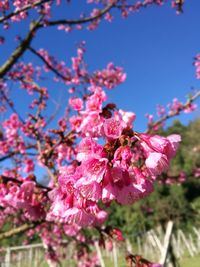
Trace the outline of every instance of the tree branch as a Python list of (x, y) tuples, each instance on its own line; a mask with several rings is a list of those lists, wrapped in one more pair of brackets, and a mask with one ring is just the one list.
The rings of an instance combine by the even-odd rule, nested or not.
[(148, 130), (146, 131), (149, 132), (157, 126), (161, 125), (162, 123), (168, 119), (176, 116), (182, 111), (199, 97), (200, 97), (200, 91), (197, 91), (194, 95), (187, 100), (185, 104), (177, 110), (169, 113), (161, 117), (161, 118), (150, 125)]
[[(12, 152), (9, 154), (0, 158), (0, 162), (1, 162), (10, 158), (15, 155), (20, 154), (22, 153), (18, 151), (16, 152)], [(37, 154), (33, 153), (26, 153), (26, 155), (33, 156), (37, 156)]]
[(26, 37), (16, 49), (11, 55), (7, 61), (1, 66), (0, 71), (0, 78), (3, 78), (5, 74), (9, 71), (16, 62), (21, 55), (22, 57), (22, 55), (30, 44), (33, 38), (36, 31), (39, 27), (40, 23), (40, 19), (36, 22), (32, 22), (30, 25), (30, 30)]
[(24, 123), (24, 120), (23, 119), (17, 111), (14, 106), (13, 102), (8, 98), (6, 94), (3, 90), (4, 89), (0, 89), (0, 92), (3, 98), (13, 112), (17, 114), (21, 122)]
[(69, 77), (67, 77), (62, 74), (58, 71), (50, 64), (49, 63), (45, 58), (41, 55), (33, 48), (29, 46), (28, 49), (29, 50), (35, 55), (41, 59), (51, 71), (55, 73), (58, 77), (64, 80), (64, 81), (69, 80)]
[[(24, 53), (27, 48), (28, 47), (29, 47), (32, 40), (37, 29), (45, 27), (43, 26), (45, 25), (41, 22), (41, 18), (36, 22), (32, 22), (30, 26), (30, 30), (27, 36), (26, 37), (11, 55), (7, 61), (1, 66), (0, 71), (0, 78), (3, 78), (5, 74), (9, 71), (16, 62), (20, 56)], [(95, 20), (101, 17), (105, 14), (115, 6), (114, 2), (102, 9), (97, 15), (93, 16), (86, 17), (82, 19), (72, 20), (61, 20), (51, 21), (47, 21), (45, 26), (53, 26), (63, 24), (67, 24), (71, 25), (76, 24), (81, 24), (94, 21)]]
[[(86, 23), (91, 22), (99, 18), (100, 18), (108, 12), (114, 7), (115, 7), (115, 3), (113, 2), (100, 11), (97, 15), (93, 16), (86, 17), (81, 19), (71, 20), (66, 20), (64, 19), (52, 21), (47, 21), (47, 26), (54, 26), (63, 24), (72, 25), (78, 24), (82, 24)], [(43, 27), (43, 24), (40, 24), (39, 27)]]
[(13, 17), (13, 16), (17, 16), (18, 15), (22, 12), (24, 12), (28, 10), (41, 5), (48, 2), (51, 2), (51, 0), (39, 0), (32, 4), (28, 4), (23, 7), (20, 9), (13, 11), (15, 12), (10, 13), (7, 15), (0, 17), (0, 23), (2, 23), (7, 20)]
[[(4, 184), (5, 184), (9, 182), (12, 182), (17, 184), (20, 185), (24, 182), (19, 180), (18, 180), (14, 178), (3, 175), (0, 175), (0, 182), (1, 184), (1, 179)], [(36, 183), (36, 187), (41, 189), (45, 189), (47, 192), (53, 189), (50, 188), (37, 183), (36, 178), (34, 175), (35, 180), (34, 182)]]
[(0, 240), (11, 237), (11, 236), (21, 233), (26, 232), (27, 230), (35, 228), (35, 227), (41, 223), (43, 223), (43, 221), (39, 222), (29, 223), (31, 224), (26, 223), (18, 227), (14, 228), (13, 229), (3, 233), (0, 233)]
[[(15, 155), (21, 154), (21, 152), (19, 151), (15, 151), (11, 152), (8, 154), (2, 157), (0, 157), (0, 162), (10, 158), (11, 157)], [(34, 149), (37, 147), (33, 144), (29, 144), (28, 146), (27, 144), (26, 150), (33, 149)], [(27, 152), (23, 154), (27, 155), (35, 156), (38, 154)]]

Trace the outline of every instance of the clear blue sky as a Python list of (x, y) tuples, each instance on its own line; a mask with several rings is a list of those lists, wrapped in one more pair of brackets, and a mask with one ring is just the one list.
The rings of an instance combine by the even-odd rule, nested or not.
[[(122, 66), (127, 74), (127, 79), (125, 83), (117, 88), (108, 92), (110, 102), (116, 102), (119, 107), (125, 110), (134, 111), (137, 115), (137, 119), (135, 125), (136, 130), (141, 131), (145, 129), (147, 119), (143, 116), (148, 112), (155, 113), (155, 108), (157, 104), (167, 105), (175, 96), (184, 102), (186, 94), (190, 91), (191, 87), (200, 87), (200, 82), (195, 79), (195, 69), (193, 65), (193, 57), (200, 52), (200, 0), (189, 0), (185, 2), (184, 12), (182, 15), (177, 16), (169, 3), (162, 7), (151, 7), (131, 15), (126, 19), (122, 19), (118, 13), (112, 23), (103, 22), (97, 30), (93, 31), (84, 30), (80, 31), (76, 30), (69, 34), (56, 30), (52, 28), (48, 30), (41, 30), (33, 44), (34, 48), (47, 48), (51, 54), (69, 62), (71, 57), (75, 55), (77, 44), (82, 40), (86, 41), (86, 60), (91, 70), (100, 69), (106, 66), (107, 63), (111, 61), (118, 65)], [(53, 98), (57, 98), (62, 95), (63, 106), (67, 101), (68, 95), (65, 85), (55, 83), (45, 82), (44, 84), (50, 88)], [(0, 63), (3, 62), (7, 54), (11, 51), (15, 45), (12, 40), (13, 35), (9, 33), (7, 46), (3, 45), (0, 49), (1, 58)], [(58, 11), (72, 18), (83, 8), (83, 0), (77, 0), (72, 9)], [(17, 90), (12, 92), (17, 102), (17, 107), (21, 114), (25, 111), (24, 104), (27, 98)], [(185, 123), (191, 119), (200, 115), (199, 109), (191, 115), (184, 115), (179, 118)], [(26, 25), (23, 23), (16, 26), (15, 33), (25, 33)], [(40, 62), (31, 57), (35, 63)], [(200, 104), (200, 100), (196, 102)]]

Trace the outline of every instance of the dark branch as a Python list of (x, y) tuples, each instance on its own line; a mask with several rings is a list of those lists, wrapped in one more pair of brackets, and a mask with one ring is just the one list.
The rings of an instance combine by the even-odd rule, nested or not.
[(33, 48), (29, 46), (28, 49), (29, 50), (35, 55), (41, 59), (51, 71), (55, 73), (57, 76), (65, 81), (70, 79), (70, 78), (65, 76), (58, 71), (50, 64), (49, 63), (45, 58), (41, 55)]
[[(44, 23), (43, 21), (42, 23), (40, 18), (37, 22), (32, 22), (30, 27), (30, 31), (26, 37), (11, 55), (7, 61), (1, 66), (0, 71), (0, 79), (4, 77), (4, 76), (12, 67), (23, 54), (30, 45), (35, 33), (39, 28), (43, 28), (44, 27)], [(116, 4), (112, 3), (100, 11), (98, 15), (86, 17), (82, 19), (72, 20), (65, 20), (47, 21), (45, 27), (46, 29), (46, 26), (53, 26), (63, 24), (73, 25), (74, 24), (81, 24), (91, 22), (101, 17), (112, 9), (115, 5)], [(62, 75), (57, 73), (58, 76), (65, 79), (67, 78)], [(52, 66), (49, 65), (49, 66), (52, 70)]]
[(24, 123), (24, 121), (22, 117), (20, 115), (15, 108), (13, 103), (7, 96), (3, 90), (2, 88), (0, 91), (0, 92), (3, 98), (13, 112), (17, 114), (21, 122)]
[[(10, 158), (14, 156), (15, 155), (21, 154), (21, 152), (19, 151), (14, 151), (12, 152), (11, 152), (8, 154), (0, 158), (0, 162)], [(31, 144), (29, 145), (27, 145), (26, 150), (33, 149), (35, 148), (35, 145)], [(27, 152), (26, 151), (25, 155), (35, 156), (38, 154)]]
[[(72, 20), (66, 20), (64, 19), (52, 21), (47, 21), (47, 26), (66, 25), (64, 24), (68, 25), (83, 24), (90, 22), (91, 22), (100, 18), (112, 9), (116, 5), (113, 3), (107, 6), (99, 12), (100, 13), (94, 16), (91, 16), (80, 19)], [(40, 23), (39, 27), (43, 27), (43, 25), (44, 24)]]
[(13, 16), (17, 16), (18, 15), (22, 12), (24, 12), (28, 10), (41, 5), (47, 2), (51, 2), (51, 0), (40, 0), (38, 1), (33, 4), (28, 4), (23, 7), (22, 8), (15, 11), (11, 13), (10, 13), (7, 15), (0, 17), (0, 23), (1, 23), (13, 17)]
[[(24, 182), (19, 180), (18, 180), (14, 178), (3, 175), (0, 175), (0, 183), (2, 180), (2, 183), (7, 184), (8, 182), (12, 182), (17, 184), (20, 185)], [(37, 188), (44, 189), (47, 191), (50, 191), (51, 189), (51, 188), (44, 186), (38, 183), (37, 184), (36, 178), (34, 175), (36, 186)]]
[[(14, 155), (21, 154), (19, 151), (17, 152), (13, 152), (7, 155), (0, 158), (0, 162), (1, 162), (10, 158), (14, 156)], [(26, 153), (26, 155), (33, 156), (37, 156), (37, 154), (35, 153)]]
[(44, 222), (42, 220), (41, 222), (37, 222), (31, 223), (30, 224), (26, 223), (20, 226), (6, 232), (2, 233), (0, 233), (0, 240), (11, 237), (11, 236), (21, 233), (26, 232), (27, 230), (35, 228), (36, 226)]
[(34, 36), (36, 31), (39, 27), (40, 20), (36, 21), (38, 22), (32, 22), (30, 26), (30, 30), (26, 37), (16, 49), (11, 55), (7, 61), (1, 66), (0, 71), (0, 78), (3, 78), (12, 67), (23, 54), (27, 48), (30, 44)]

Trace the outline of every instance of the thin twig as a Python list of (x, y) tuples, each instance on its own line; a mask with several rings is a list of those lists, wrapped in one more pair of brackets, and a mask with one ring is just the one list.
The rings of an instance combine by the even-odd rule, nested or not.
[(51, 0), (40, 0), (36, 2), (31, 4), (28, 4), (24, 6), (20, 9), (15, 10), (15, 11), (4, 16), (0, 17), (0, 23), (2, 23), (7, 20), (13, 17), (13, 16), (17, 16), (18, 15), (22, 12), (24, 12), (28, 10), (36, 7), (48, 2), (51, 2)]
[(0, 233), (0, 240), (11, 237), (11, 236), (21, 233), (26, 232), (27, 230), (35, 228), (36, 226), (44, 222), (45, 221), (39, 221), (41, 222), (28, 223), (30, 224), (26, 223), (18, 227), (14, 228), (13, 229), (3, 233)]
[[(115, 7), (115, 3), (112, 3), (110, 4), (100, 11), (97, 15), (93, 16), (86, 17), (81, 19), (70, 20), (64, 19), (52, 21), (47, 21), (46, 23), (48, 24), (45, 26), (50, 26), (63, 25), (67, 25), (84, 24), (90, 22), (91, 22), (100, 18), (108, 12), (113, 8)], [(43, 27), (43, 25), (44, 24), (40, 23), (39, 27)]]
[[(6, 184), (10, 182), (17, 183), (15, 184), (21, 185), (24, 181), (16, 179), (17, 178), (9, 177), (4, 175), (0, 175), (0, 181), (2, 180), (3, 183)], [(36, 178), (34, 175), (35, 180), (34, 182), (36, 183), (36, 187), (41, 189), (45, 189), (47, 191), (53, 190), (51, 188), (38, 183), (36, 180)]]
[(25, 123), (23, 119), (19, 113), (17, 111), (14, 106), (12, 101), (8, 98), (6, 94), (3, 90), (2, 88), (0, 91), (0, 92), (3, 98), (6, 102), (12, 111), (17, 114), (19, 118), (22, 123)]
[(70, 77), (67, 77), (62, 74), (58, 71), (39, 53), (33, 48), (29, 46), (28, 49), (29, 50), (35, 55), (41, 59), (47, 66), (47, 67), (59, 77), (65, 81), (70, 79), (68, 78)]
[(182, 111), (193, 102), (199, 97), (200, 97), (200, 91), (197, 91), (193, 96), (188, 99), (184, 105), (177, 110), (173, 112), (171, 112), (161, 117), (161, 118), (150, 125), (148, 130), (146, 131), (149, 132), (156, 127), (162, 124), (162, 123), (170, 118), (177, 116)]

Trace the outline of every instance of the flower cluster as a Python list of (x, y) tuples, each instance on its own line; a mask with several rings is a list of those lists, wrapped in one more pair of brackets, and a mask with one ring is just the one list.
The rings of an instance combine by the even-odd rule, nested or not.
[[(103, 104), (106, 100), (106, 94), (101, 87), (95, 87), (94, 85), (89, 89), (91, 93), (86, 99), (85, 104), (85, 108), (83, 111), (83, 101), (76, 97), (72, 97), (69, 101), (69, 105), (79, 114), (71, 117), (70, 121), (73, 130), (77, 132), (82, 139), (78, 146), (75, 147), (75, 153), (76, 167), (66, 170), (66, 168), (61, 169), (58, 181), (59, 187), (53, 190), (49, 195), (52, 201), (52, 205), (47, 216), (48, 220), (58, 220), (73, 225), (82, 227), (102, 224), (107, 217), (106, 211), (99, 207), (100, 202), (107, 206), (113, 201), (123, 205), (131, 204), (140, 199), (150, 194), (153, 190), (153, 184), (156, 177), (169, 168), (170, 161), (174, 156), (181, 140), (180, 135), (171, 135), (165, 138), (160, 136), (134, 132), (132, 128), (132, 124), (135, 118), (134, 113), (117, 110), (114, 104), (107, 104), (103, 109)], [(104, 143), (99, 141), (103, 139)]]
[(42, 203), (42, 201), (46, 201), (46, 197), (38, 194), (37, 193), (35, 189), (35, 182), (31, 181), (26, 181), (22, 182), (17, 185), (14, 180), (10, 179), (12, 180), (7, 184), (1, 184), (0, 191), (0, 202), (2, 207), (12, 207), (13, 210), (16, 211), (20, 209), (24, 209), (25, 212), (24, 212), (23, 216), (27, 219), (32, 221), (36, 221), (42, 219), (44, 219), (45, 215), (44, 207)]

